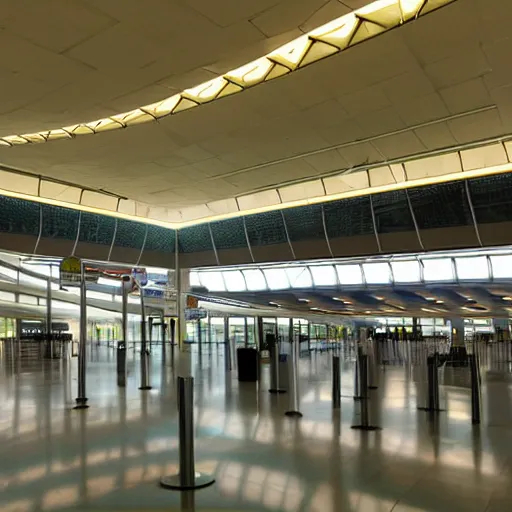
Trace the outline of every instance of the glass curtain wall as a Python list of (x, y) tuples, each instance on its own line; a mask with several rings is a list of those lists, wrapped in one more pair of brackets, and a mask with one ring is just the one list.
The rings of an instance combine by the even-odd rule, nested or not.
[(12, 318), (0, 317), (0, 339), (7, 339), (16, 337), (16, 319)]

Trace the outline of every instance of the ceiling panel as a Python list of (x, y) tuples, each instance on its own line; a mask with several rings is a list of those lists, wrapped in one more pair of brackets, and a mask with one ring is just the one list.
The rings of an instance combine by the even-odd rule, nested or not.
[[(449, 6), (407, 25), (280, 79), (160, 121), (88, 137), (1, 149), (0, 162), (20, 169), (97, 188), (165, 206), (196, 205), (334, 171), (505, 134), (512, 123), (511, 75), (506, 43), (488, 29), (500, 10), (500, 24), (512, 21), (511, 4), (500, 0), (458, 0)], [(212, 76), (208, 66), (245, 49), (268, 43), (263, 34), (247, 21), (257, 16), (270, 32), (289, 30), (287, 22), (301, 23), (354, 4), (347, 1), (340, 7), (329, 2), (263, 0), (256, 2), (232, 2), (234, 10), (226, 10), (219, 0), (178, 2), (150, 1), (142, 13), (139, 1), (94, 1), (80, 4), (84, 12), (83, 40), (57, 55), (53, 46), (44, 48), (18, 35), (19, 15), (0, 35), (0, 43), (14, 50), (0, 54), (0, 77), (7, 88), (6, 112), (0, 112), (0, 128), (3, 134), (85, 119), (111, 113), (141, 98), (147, 99)], [(23, 2), (30, 20), (32, 3)], [(282, 13), (270, 22), (271, 11)], [(169, 30), (169, 20), (179, 20)], [(492, 109), (470, 114), (481, 107)]]

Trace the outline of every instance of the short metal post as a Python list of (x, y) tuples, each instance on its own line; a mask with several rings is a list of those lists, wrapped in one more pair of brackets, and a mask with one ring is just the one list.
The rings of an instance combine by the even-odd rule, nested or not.
[(75, 409), (81, 409), (88, 408), (86, 393), (86, 351), (87, 329), (87, 314), (86, 291), (86, 279), (84, 262), (82, 260), (81, 265), (80, 298), (80, 325), (79, 342), (78, 365), (78, 396), (76, 399), (76, 404)]
[(333, 375), (332, 376), (332, 405), (334, 409), (341, 408), (341, 387), (340, 364), (340, 357), (336, 355), (333, 355), (332, 360)]
[(367, 360), (367, 356), (363, 354), (363, 350), (360, 345), (357, 350), (357, 355), (355, 371), (354, 394), (354, 400), (360, 400), (367, 396), (368, 382)]
[(433, 355), (427, 357), (427, 378), (428, 390), (427, 407), (420, 407), (417, 409), (433, 412), (443, 411), (440, 408), (439, 391), (438, 370), (438, 362), (439, 358), (437, 352)]
[(367, 390), (368, 386), (368, 356), (365, 354), (359, 354), (359, 364), (360, 386), (361, 393), (360, 400), (360, 424), (358, 424), (351, 426), (352, 429), (370, 431), (380, 430), (380, 427), (376, 426), (370, 424), (369, 411), (369, 402)]
[(270, 335), (269, 337), (274, 338), (269, 340), (268, 346), (269, 350), (270, 366), (270, 386), (269, 393), (284, 393), (287, 391), (280, 388), (279, 385), (280, 384), (279, 379), (279, 349), (278, 342), (275, 336)]
[(480, 424), (481, 420), (481, 397), (480, 378), (480, 374), (478, 364), (478, 360), (477, 355), (473, 354), (468, 356), (469, 360), (471, 375), (471, 394), (472, 416), (472, 424)]
[(195, 472), (194, 448), (194, 427), (193, 410), (194, 406), (193, 397), (193, 377), (178, 377), (177, 381), (178, 389), (179, 433), (179, 473), (171, 476), (166, 476), (162, 478), (160, 482), (162, 487), (177, 490), (186, 490), (204, 488), (214, 483), (214, 478), (210, 475)]
[(300, 354), (300, 344), (298, 340), (293, 340), (293, 337), (290, 338), (291, 348), (291, 363), (288, 367), (289, 373), (289, 410), (285, 412), (285, 416), (302, 417), (303, 415), (299, 409), (299, 399), (298, 376), (298, 365)]

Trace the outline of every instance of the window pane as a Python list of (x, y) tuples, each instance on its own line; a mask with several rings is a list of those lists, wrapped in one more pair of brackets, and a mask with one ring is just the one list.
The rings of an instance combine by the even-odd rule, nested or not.
[(19, 297), (19, 302), (25, 304), (27, 304), (38, 305), (38, 301), (37, 297), (29, 295), (20, 294)]
[(298, 208), (284, 209), (284, 215), (289, 235), (291, 242), (295, 241), (319, 239), (325, 239), (325, 235), (322, 220), (321, 205), (310, 205)]
[(454, 280), (453, 270), (452, 263), (451, 259), (447, 258), (445, 259), (426, 259), (422, 260), (424, 267), (424, 277), (425, 281), (450, 281)]
[(243, 291), (247, 290), (246, 289), (245, 281), (241, 271), (236, 270), (234, 271), (227, 271), (223, 272), (224, 282), (225, 280), (226, 289), (231, 292)]
[(0, 266), (0, 278), (5, 277), (9, 278), (13, 280), (17, 280), (17, 271), (6, 267)]
[(217, 271), (213, 271), (211, 272), (202, 272), (200, 275), (200, 279), (202, 286), (206, 287), (210, 291), (225, 291), (225, 287), (221, 272)]
[(14, 302), (15, 300), (15, 294), (10, 292), (0, 291), (0, 300), (5, 301)]
[(286, 273), (284, 269), (265, 269), (264, 271), (268, 286), (270, 290), (286, 289), (290, 287), (288, 279)]
[(404, 231), (414, 231), (414, 225), (409, 206), (405, 190), (399, 190), (390, 192), (372, 195), (375, 216), (378, 233), (390, 233)]
[(491, 256), (491, 260), (493, 275), (494, 278), (512, 278), (512, 255), (500, 255), (498, 256)]
[[(472, 219), (464, 184), (460, 181), (415, 188), (409, 190), (409, 195), (414, 213), (420, 229), (427, 229), (460, 226), (465, 225), (472, 225)], [(431, 208), (434, 203), (436, 208)]]
[(32, 277), (24, 274), (20, 272), (19, 281), (20, 279), (20, 284), (26, 284), (39, 287), (46, 287), (47, 283), (45, 280)]
[(362, 284), (363, 282), (361, 269), (360, 265), (337, 265), (336, 268), (338, 275), (339, 281), (341, 285), (347, 285)]
[(386, 263), (364, 263), (363, 268), (365, 277), (368, 284), (383, 284), (390, 283), (391, 279), (389, 265)]
[(90, 299), (95, 299), (107, 301), (112, 301), (112, 295), (110, 294), (94, 291), (89, 290), (88, 292), (87, 290), (87, 298)]
[(189, 278), (190, 286), (201, 286), (199, 277), (199, 273), (195, 271), (191, 271), (189, 275)]
[(333, 266), (326, 266), (312, 266), (308, 268), (310, 268), (315, 286), (332, 286), (337, 284), (337, 280), (335, 270)]
[(489, 272), (487, 258), (483, 256), (478, 257), (456, 258), (457, 274), (459, 279), (489, 279)]
[(305, 267), (294, 267), (286, 269), (287, 275), (292, 288), (311, 288), (313, 283), (312, 282), (312, 278), (308, 268), (304, 266)]
[(252, 270), (244, 270), (243, 273), (245, 277), (248, 291), (258, 291), (267, 289), (267, 285), (263, 274), (261, 270), (254, 269)]
[(421, 278), (420, 271), (420, 266), (418, 261), (401, 261), (399, 262), (391, 262), (393, 272), (394, 282), (399, 283), (405, 283), (420, 282)]

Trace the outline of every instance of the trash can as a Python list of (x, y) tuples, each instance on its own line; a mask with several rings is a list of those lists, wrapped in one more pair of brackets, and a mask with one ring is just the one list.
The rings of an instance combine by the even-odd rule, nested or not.
[(258, 380), (259, 358), (258, 351), (254, 348), (238, 348), (237, 351), (238, 380), (241, 382), (257, 382)]

